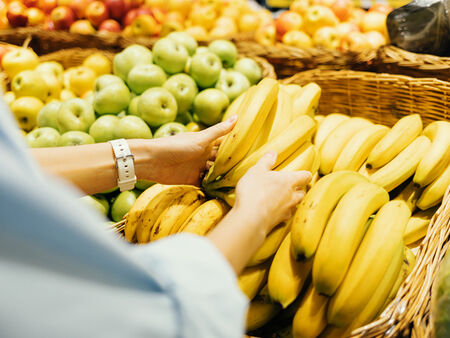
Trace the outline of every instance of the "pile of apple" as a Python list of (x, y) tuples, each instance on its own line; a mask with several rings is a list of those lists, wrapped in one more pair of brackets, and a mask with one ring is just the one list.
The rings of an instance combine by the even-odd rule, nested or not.
[(386, 18), (392, 8), (384, 4), (375, 4), (367, 11), (355, 7), (353, 1), (349, 0), (295, 0), (291, 5), (289, 10), (284, 12), (272, 23), (267, 23), (259, 28), (255, 34), (255, 40), (264, 45), (272, 45), (278, 40), (285, 44), (301, 48), (320, 47), (334, 50), (338, 49), (359, 52), (377, 48), (387, 43), (388, 39), (386, 24)]
[(228, 40), (215, 40), (206, 47), (198, 47), (195, 39), (185, 32), (174, 32), (157, 41), (152, 51), (141, 45), (132, 45), (115, 55), (112, 63), (102, 54), (94, 54), (85, 59), (82, 65), (64, 70), (61, 64), (54, 62), (39, 63), (39, 58), (31, 49), (20, 48), (7, 52), (2, 59), (2, 68), (10, 79), (10, 90), (4, 96), (22, 129), (27, 132), (26, 139), (30, 147), (49, 147), (104, 142), (118, 138), (148, 138), (165, 136), (187, 131), (195, 131), (220, 121), (224, 112), (233, 100), (261, 79), (262, 72), (256, 62), (249, 58), (238, 58), (237, 48)]

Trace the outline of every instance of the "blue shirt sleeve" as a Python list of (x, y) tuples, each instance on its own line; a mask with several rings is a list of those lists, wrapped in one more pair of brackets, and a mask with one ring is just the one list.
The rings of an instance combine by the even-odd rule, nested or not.
[(31, 158), (4, 103), (0, 101), (0, 156), (3, 160), (0, 166), (0, 291), (0, 337), (233, 337), (242, 337), (247, 300), (237, 286), (235, 275), (228, 263), (207, 239), (191, 235), (178, 235), (144, 246), (132, 246), (105, 228), (104, 221), (98, 214), (79, 202), (80, 192), (65, 183), (44, 175)]

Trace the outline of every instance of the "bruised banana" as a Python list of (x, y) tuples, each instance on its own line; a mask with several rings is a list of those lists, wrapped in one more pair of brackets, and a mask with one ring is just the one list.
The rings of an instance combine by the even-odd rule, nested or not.
[(238, 277), (238, 284), (242, 292), (251, 300), (255, 297), (262, 288), (266, 282), (269, 271), (270, 266), (270, 262), (266, 262), (257, 266), (249, 267), (244, 269)]
[(421, 134), (423, 126), (421, 118), (419, 114), (413, 114), (401, 118), (391, 129), (375, 146), (370, 153), (367, 160), (367, 166), (370, 168), (378, 168), (383, 166), (389, 162), (403, 150)]
[(205, 196), (201, 190), (194, 187), (194, 189), (187, 191), (177, 198), (162, 212), (153, 226), (150, 233), (150, 240), (154, 241), (178, 232), (180, 227), (193, 211), (197, 208), (204, 202)]
[(369, 179), (372, 183), (378, 184), (389, 192), (401, 184), (413, 175), (420, 161), (429, 149), (431, 142), (426, 136), (419, 136), (388, 163), (374, 172)]
[(362, 129), (352, 136), (339, 155), (333, 168), (333, 171), (344, 170), (352, 170), (357, 171), (367, 158), (370, 152), (375, 145), (389, 130), (389, 127), (377, 124), (366, 127)]
[(324, 120), (319, 124), (317, 131), (314, 138), (314, 143), (319, 150), (321, 145), (330, 134), (335, 129), (343, 122), (350, 119), (349, 116), (342, 114), (335, 113), (325, 116)]
[[(149, 243), (150, 239), (150, 233), (154, 225), (158, 218), (177, 197), (188, 191), (195, 190), (195, 187), (187, 185), (164, 185), (162, 189), (151, 198), (137, 223), (136, 234), (137, 242), (141, 244)], [(159, 185), (156, 185), (148, 189), (150, 189)], [(143, 195), (141, 194), (139, 198)]]
[(423, 190), (417, 202), (417, 207), (421, 209), (421, 210), (425, 210), (434, 206), (438, 205), (442, 200), (447, 188), (450, 184), (450, 166), (448, 166), (442, 174), (434, 181)]
[(268, 288), (271, 299), (278, 302), (285, 308), (293, 302), (297, 297), (310, 273), (312, 265), (312, 261), (300, 262), (295, 260), (291, 253), (291, 236), (289, 233), (281, 244), (277, 252), (276, 253), (269, 271), (268, 282)]
[(412, 213), (415, 210), (416, 206), (418, 200), (422, 190), (421, 188), (416, 186), (412, 180), (411, 180), (406, 186), (405, 188), (401, 190), (399, 194), (393, 199), (396, 200), (401, 200), (405, 201)]
[(320, 294), (330, 296), (334, 294), (344, 277), (367, 229), (366, 225), (369, 217), (385, 204), (389, 201), (389, 195), (383, 188), (371, 183), (360, 183), (352, 188), (341, 198), (328, 222), (314, 258), (313, 269), (313, 283), (316, 289)]
[(274, 151), (277, 155), (275, 167), (281, 163), (301, 145), (309, 139), (314, 131), (315, 127), (315, 123), (313, 119), (305, 115), (301, 115), (292, 122), (290, 124), (286, 130), (271, 141), (267, 143), (251, 154), (238, 164), (221, 179), (207, 185), (207, 190), (213, 190), (226, 187), (234, 187), (243, 175), (253, 166), (258, 162), (261, 157), (269, 151)]
[(307, 141), (301, 146), (284, 161), (277, 167), (274, 169), (277, 171), (297, 171), (301, 170), (312, 171), (316, 158), (318, 155), (316, 148), (311, 142)]
[(353, 171), (340, 171), (328, 175), (318, 180), (314, 185), (307, 193), (299, 205), (295, 213), (292, 225), (291, 233), (292, 239), (292, 254), (297, 259), (310, 259), (314, 254), (318, 246), (327, 222), (332, 212), (343, 195), (354, 186), (360, 183), (368, 182), (365, 177)]
[(280, 246), (282, 242), (289, 232), (291, 228), (291, 221), (286, 221), (288, 222), (283, 222), (275, 227), (267, 236), (263, 243), (253, 255), (247, 264), (248, 267), (257, 265), (262, 263), (266, 261), (272, 257), (276, 252)]
[(325, 175), (331, 172), (340, 154), (346, 145), (355, 134), (362, 129), (372, 125), (371, 122), (363, 118), (352, 118), (346, 121), (345, 121), (333, 130), (325, 140), (319, 149), (320, 157), (320, 173)]
[(405, 232), (404, 237), (405, 245), (409, 245), (417, 241), (426, 236), (427, 231), (431, 220), (437, 209), (435, 208), (431, 208), (424, 211), (419, 211), (413, 214), (409, 220)]
[(364, 237), (359, 247), (344, 279), (334, 295), (331, 299), (327, 311), (327, 319), (329, 323), (339, 327), (343, 327), (351, 324), (355, 317), (355, 314), (361, 313), (375, 291), (388, 271), (392, 259), (400, 250), (403, 255), (403, 235), (411, 213), (405, 202), (401, 201), (390, 201), (379, 210)]
[(423, 186), (428, 185), (438, 177), (449, 167), (450, 161), (450, 122), (442, 121), (437, 121), (428, 125), (423, 131), (423, 135), (427, 136), (432, 142), (430, 148), (420, 162), (416, 170), (413, 180), (418, 185)]
[(226, 204), (216, 199), (211, 200), (207, 201), (198, 207), (188, 218), (180, 228), (178, 232), (187, 232), (196, 234), (202, 236), (206, 235), (210, 231), (217, 225), (226, 214), (230, 208)]
[(245, 157), (247, 153), (250, 149), (265, 121), (277, 97), (278, 91), (278, 83), (276, 80), (265, 78), (255, 87), (251, 89), (250, 95), (245, 95), (243, 101), (238, 109), (246, 113), (241, 115), (232, 131), (227, 135), (219, 147), (214, 165), (211, 168), (206, 178), (206, 183), (214, 181), (217, 177), (226, 173)]
[(293, 103), (293, 109), (294, 113), (293, 117), (295, 118), (301, 115), (305, 115), (306, 114), (314, 118), (314, 115), (317, 110), (321, 93), (321, 88), (316, 83), (312, 82), (302, 87), (302, 91), (299, 95), (294, 98)]
[(321, 295), (317, 292), (312, 282), (304, 296), (294, 317), (292, 327), (294, 338), (315, 338), (323, 331), (327, 324), (326, 315), (326, 309), (328, 304), (329, 298)]

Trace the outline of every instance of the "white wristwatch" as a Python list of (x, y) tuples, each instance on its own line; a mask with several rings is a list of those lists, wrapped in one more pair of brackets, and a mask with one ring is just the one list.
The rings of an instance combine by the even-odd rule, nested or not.
[(117, 139), (117, 140), (108, 141), (112, 146), (115, 157), (116, 163), (116, 167), (118, 171), (118, 181), (117, 179), (118, 186), (121, 192), (133, 189), (137, 180), (135, 175), (134, 166), (134, 157), (131, 152), (128, 144), (125, 139)]

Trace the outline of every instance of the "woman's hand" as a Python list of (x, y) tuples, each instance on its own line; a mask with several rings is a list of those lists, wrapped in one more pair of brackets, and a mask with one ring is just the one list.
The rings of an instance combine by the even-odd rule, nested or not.
[(199, 185), (201, 176), (206, 168), (206, 164), (208, 160), (213, 160), (215, 155), (214, 146), (218, 144), (218, 139), (231, 131), (238, 118), (234, 115), (224, 122), (218, 124), (199, 132), (192, 132), (184, 133), (173, 136), (152, 140), (148, 147), (148, 151), (151, 155), (152, 159), (147, 166), (148, 170), (143, 173), (143, 178), (156, 181), (163, 184), (188, 184)]

